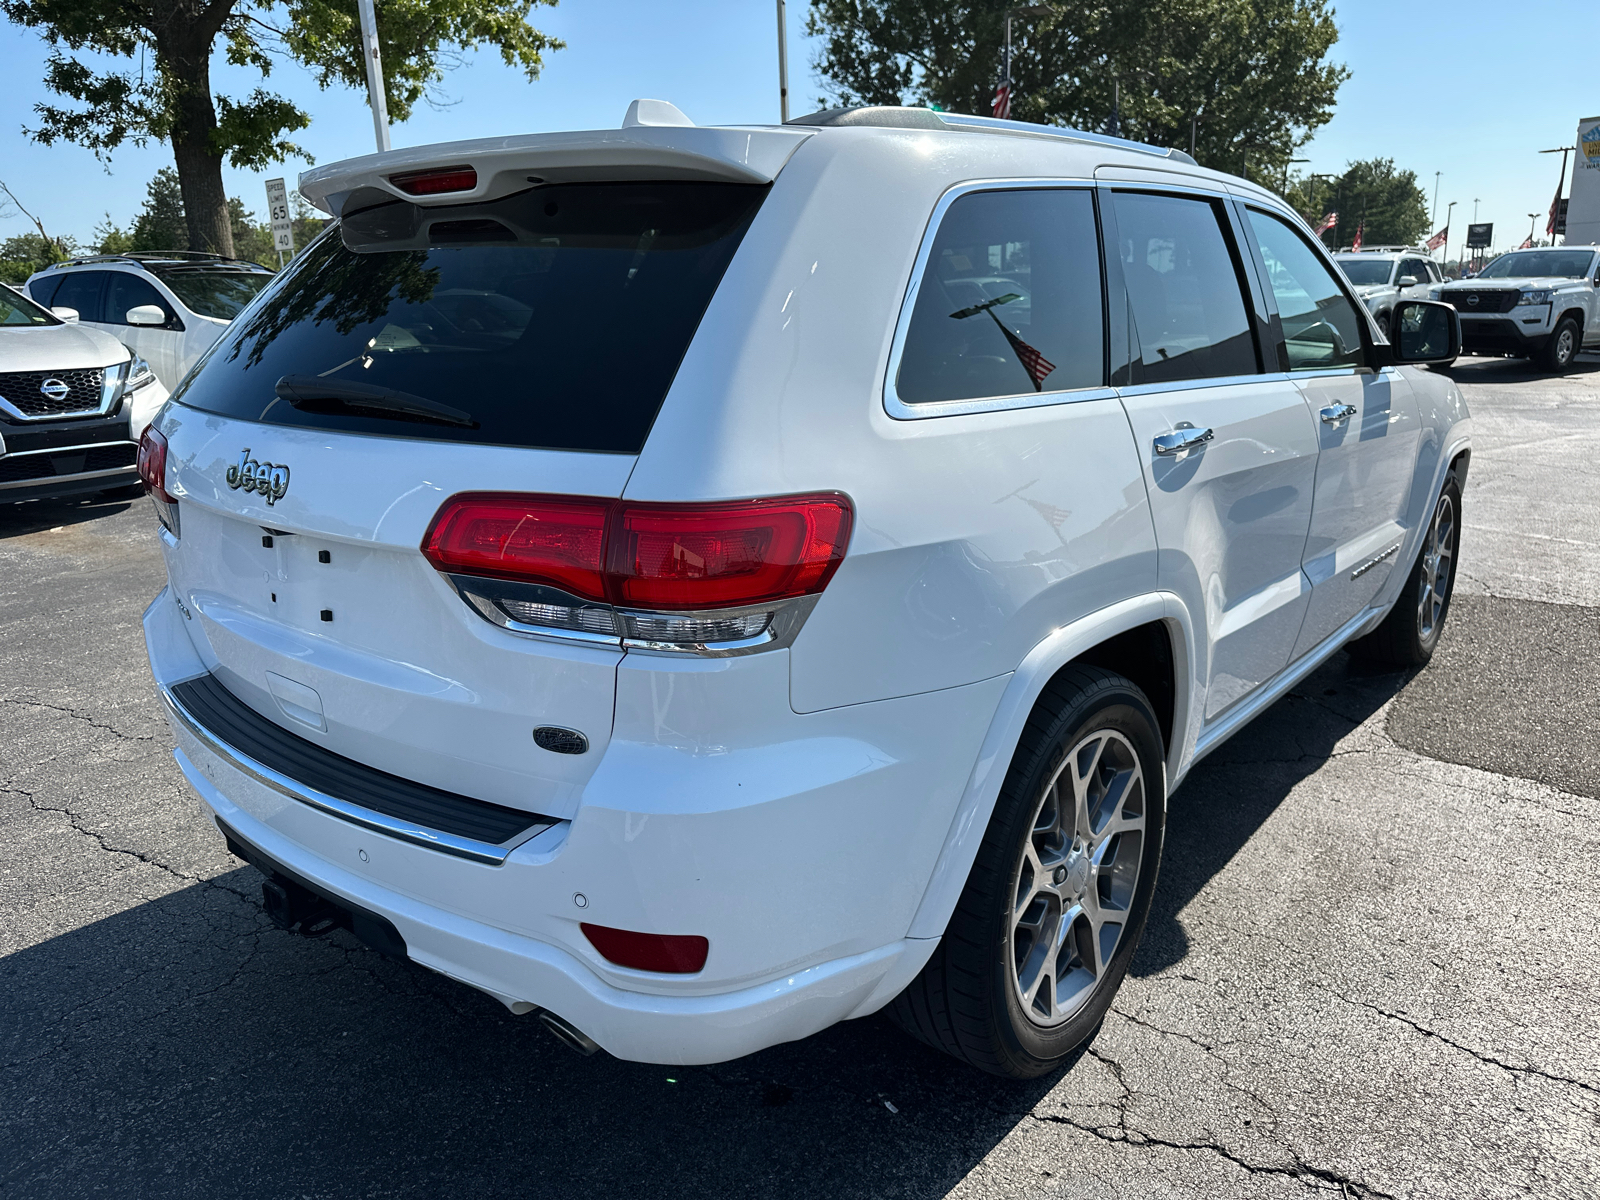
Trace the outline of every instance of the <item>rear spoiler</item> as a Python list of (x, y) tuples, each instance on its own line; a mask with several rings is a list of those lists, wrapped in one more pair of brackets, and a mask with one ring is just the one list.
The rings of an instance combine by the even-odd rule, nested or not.
[[(624, 180), (692, 180), (766, 184), (774, 179), (797, 148), (817, 131), (783, 127), (713, 127), (636, 125), (620, 129), (510, 136), (415, 147), (354, 158), (307, 171), (299, 177), (299, 190), (315, 207), (333, 216), (398, 198), (420, 205), (457, 205), (497, 199), (540, 183)], [(436, 195), (407, 194), (392, 182), (393, 177), (454, 167), (468, 167), (477, 174), (474, 187)]]

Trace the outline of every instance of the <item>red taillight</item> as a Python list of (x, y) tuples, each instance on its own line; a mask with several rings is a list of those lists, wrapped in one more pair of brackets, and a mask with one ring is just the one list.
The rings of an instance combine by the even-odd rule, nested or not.
[(451, 573), (505, 578), (550, 586), (586, 599), (605, 602), (603, 558), (605, 529), (612, 502), (596, 499), (482, 493), (457, 496), (442, 506), (423, 542), (423, 553), (437, 569)]
[(167, 438), (153, 425), (148, 425), (142, 433), (137, 452), (137, 471), (148, 492), (169, 503), (176, 503), (176, 499), (167, 492), (164, 485), (168, 445)]
[(708, 938), (695, 935), (666, 935), (635, 932), (582, 922), (581, 927), (585, 935), (605, 959), (617, 965), (637, 970), (661, 973), (695, 973), (703, 969), (709, 950)]
[(835, 494), (695, 504), (638, 504), (600, 499), (487, 493), (454, 496), (441, 508), (421, 545), (425, 556), (440, 571), (551, 586), (580, 597), (625, 608), (681, 611), (742, 607), (821, 592), (842, 560), (850, 534), (851, 510), (847, 499)]
[(400, 190), (410, 195), (430, 195), (473, 190), (477, 184), (477, 172), (470, 166), (452, 166), (396, 174), (389, 177), (390, 182)]
[(613, 532), (608, 563), (615, 604), (622, 607), (669, 610), (729, 608), (806, 595), (823, 590), (842, 558), (849, 533), (850, 511), (846, 501), (839, 496), (812, 496), (718, 504), (678, 505), (623, 505)]

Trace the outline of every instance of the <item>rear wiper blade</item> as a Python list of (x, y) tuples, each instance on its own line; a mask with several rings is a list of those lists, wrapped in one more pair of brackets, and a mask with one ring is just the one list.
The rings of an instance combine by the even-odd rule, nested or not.
[(469, 428), (478, 428), (478, 423), (468, 412), (413, 394), (379, 386), (307, 375), (285, 375), (278, 380), (274, 389), (277, 395), (295, 407), (313, 411), (326, 404), (393, 414), (408, 418), (434, 421)]

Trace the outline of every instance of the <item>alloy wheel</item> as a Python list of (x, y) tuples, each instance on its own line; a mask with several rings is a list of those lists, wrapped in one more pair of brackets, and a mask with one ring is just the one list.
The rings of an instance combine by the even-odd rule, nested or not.
[(1418, 601), (1418, 635), (1425, 644), (1436, 635), (1449, 597), (1452, 580), (1455, 527), (1455, 510), (1452, 498), (1448, 492), (1440, 496), (1425, 542)]
[(1010, 977), (1023, 1010), (1034, 1024), (1049, 1027), (1062, 1024), (1083, 1008), (1108, 970), (1130, 920), (1143, 857), (1147, 810), (1143, 769), (1132, 743), (1118, 731), (1100, 730), (1086, 735), (1068, 752), (1040, 796), (1014, 875), (1009, 923)]
[(1571, 361), (1575, 353), (1576, 338), (1570, 327), (1565, 327), (1559, 331), (1557, 336), (1556, 357), (1558, 364), (1565, 366)]

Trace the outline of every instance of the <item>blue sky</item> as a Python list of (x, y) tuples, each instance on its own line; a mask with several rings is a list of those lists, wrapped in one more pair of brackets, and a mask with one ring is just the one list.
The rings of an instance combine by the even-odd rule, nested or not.
[[(1507, 6), (1502, 0), (1458, 0), (1447, 9), (1403, 0), (1343, 0), (1335, 6), (1341, 37), (1333, 54), (1354, 72), (1340, 93), (1336, 116), (1300, 154), (1312, 160), (1298, 169), (1334, 173), (1350, 160), (1382, 155), (1416, 171), (1432, 201), (1435, 171), (1440, 172), (1438, 213), (1457, 200), (1452, 245), (1459, 245), (1477, 199), (1480, 221), (1495, 221), (1497, 246), (1514, 245), (1527, 234), (1528, 214), (1549, 209), (1561, 156), (1535, 153), (1542, 148), (1572, 144), (1578, 119), (1600, 114), (1600, 91), (1580, 32), (1592, 26), (1593, 7), (1575, 0)], [(476, 54), (446, 79), (447, 107), (419, 106), (412, 119), (391, 132), (395, 146), (506, 133), (616, 126), (632, 97), (670, 99), (701, 124), (777, 120), (775, 4), (768, 0), (566, 0), (560, 7), (535, 9), (535, 24), (569, 44), (548, 58), (542, 79), (530, 84), (491, 53)], [(45, 45), (30, 31), (0, 24), (0, 176), (54, 232), (86, 239), (106, 211), (125, 226), (140, 206), (148, 179), (172, 159), (164, 146), (117, 151), (107, 172), (89, 152), (71, 146), (41, 147), (21, 134), (41, 98)], [(306, 73), (286, 63), (267, 84), (311, 112), (314, 124), (299, 139), (321, 163), (372, 150), (372, 130), (363, 92), (340, 88), (320, 93)], [(806, 0), (789, 0), (791, 112), (807, 112), (822, 89), (810, 66), (817, 47), (803, 36)], [(264, 211), (263, 180), (279, 173), (292, 181), (306, 163), (292, 161), (265, 173), (227, 170), (227, 187), (258, 214)], [(245, 96), (259, 80), (217, 59), (213, 90)], [(30, 229), (23, 217), (0, 218), (0, 238)]]

